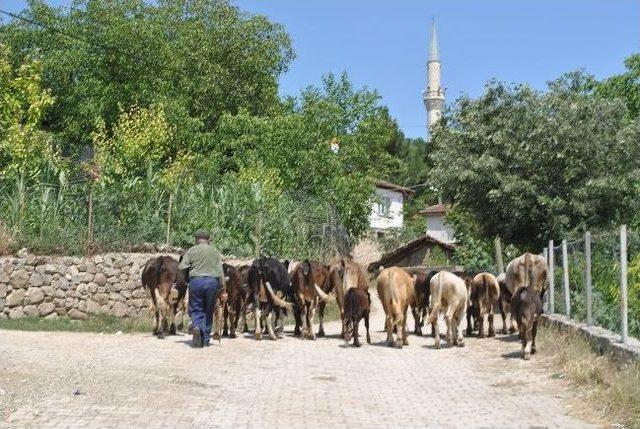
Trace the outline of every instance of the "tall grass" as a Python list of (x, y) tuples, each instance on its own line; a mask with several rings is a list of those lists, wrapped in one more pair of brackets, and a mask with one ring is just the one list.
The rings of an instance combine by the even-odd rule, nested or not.
[[(254, 185), (228, 180), (220, 184), (201, 183), (173, 190), (172, 218), (169, 244), (180, 246), (191, 244), (194, 231), (205, 228), (211, 231), (213, 240), (223, 253), (241, 256), (253, 256), (259, 253), (281, 257), (298, 258), (312, 257), (326, 259), (350, 244), (350, 238), (338, 220), (333, 209), (325, 201), (292, 191), (264, 193)], [(84, 181), (73, 183), (62, 177), (54, 183), (26, 186), (24, 181), (0, 182), (0, 238), (6, 236), (0, 251), (7, 253), (25, 247), (37, 253), (82, 254), (87, 250), (88, 201), (89, 189)], [(136, 179), (125, 183), (99, 184), (93, 188), (94, 229), (92, 251), (124, 251), (135, 250), (145, 243), (164, 244), (166, 239), (169, 193), (152, 175), (144, 179)]]

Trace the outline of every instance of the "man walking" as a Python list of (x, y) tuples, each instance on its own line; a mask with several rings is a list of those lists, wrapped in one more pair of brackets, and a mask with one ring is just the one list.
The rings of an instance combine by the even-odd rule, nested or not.
[(200, 230), (195, 235), (196, 244), (184, 253), (179, 266), (179, 270), (188, 270), (189, 286), (188, 309), (193, 329), (193, 347), (209, 346), (213, 320), (214, 307), (217, 296), (221, 289), (224, 291), (224, 277), (221, 254), (209, 241), (210, 237), (208, 231)]

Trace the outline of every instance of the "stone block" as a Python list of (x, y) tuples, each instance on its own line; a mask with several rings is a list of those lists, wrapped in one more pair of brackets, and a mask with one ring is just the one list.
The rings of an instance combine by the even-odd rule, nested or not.
[(102, 286), (106, 285), (107, 281), (107, 278), (104, 273), (99, 272), (97, 273), (96, 273), (93, 280), (97, 285)]
[(22, 304), (26, 291), (23, 289), (16, 289), (6, 297), (6, 301), (5, 305), (8, 307), (14, 307)]
[(67, 316), (70, 318), (74, 320), (85, 320), (89, 317), (86, 313), (82, 312), (75, 308), (72, 308), (72, 309), (68, 311)]
[(39, 316), (38, 306), (34, 305), (28, 305), (23, 307), (24, 314), (28, 317), (35, 317)]
[(35, 272), (36, 273), (32, 273), (29, 279), (29, 285), (35, 287), (39, 287), (43, 285), (44, 284), (44, 280), (42, 274)]
[(42, 316), (46, 316), (54, 312), (55, 308), (55, 304), (52, 302), (44, 302), (46, 303), (41, 303), (38, 307), (38, 311), (41, 317)]
[(86, 301), (86, 312), (89, 314), (97, 314), (102, 312), (100, 304), (90, 299)]
[(25, 298), (25, 302), (29, 304), (37, 304), (41, 303), (44, 299), (45, 295), (44, 291), (40, 288), (36, 287), (31, 287), (26, 291)]
[(26, 288), (29, 284), (29, 275), (25, 272), (21, 270), (17, 270), (12, 273), (10, 277), (10, 284), (15, 288)]
[(52, 312), (52, 313), (44, 317), (45, 320), (54, 320), (58, 319), (59, 315), (58, 313), (54, 312)]
[(109, 296), (107, 294), (103, 293), (98, 293), (93, 296), (93, 300), (99, 304), (100, 305), (104, 305), (108, 304), (109, 300)]
[(25, 315), (23, 310), (22, 307), (17, 307), (10, 309), (10, 310), (8, 314), (8, 318), (13, 320), (14, 319), (18, 319), (24, 317)]

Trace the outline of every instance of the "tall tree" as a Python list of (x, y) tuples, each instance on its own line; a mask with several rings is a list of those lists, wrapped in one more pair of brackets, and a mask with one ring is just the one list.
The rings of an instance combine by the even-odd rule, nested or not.
[(573, 73), (551, 83), (547, 93), (535, 91), (525, 85), (511, 86), (496, 82), (489, 83), (483, 95), (477, 99), (461, 98), (442, 125), (436, 128), (433, 138), (435, 146), (431, 159), (435, 165), (430, 176), (446, 198), (470, 213), (480, 226), (484, 237), (499, 235), (516, 244), (541, 246), (547, 238), (566, 236), (569, 232), (593, 226), (610, 226), (629, 221), (638, 207), (638, 180), (640, 169), (640, 146), (638, 119), (630, 123), (623, 102), (595, 97), (582, 89), (590, 78), (580, 73)]
[(241, 108), (255, 115), (265, 115), (280, 109), (277, 87), (278, 78), (287, 68), (294, 55), (289, 37), (280, 25), (272, 23), (262, 16), (245, 13), (225, 0), (162, 0), (156, 3), (139, 0), (78, 0), (68, 8), (54, 8), (39, 0), (30, 0), (28, 8), (19, 14), (30, 21), (16, 19), (0, 28), (0, 40), (14, 47), (17, 57), (25, 52), (37, 52), (42, 63), (44, 86), (52, 89), (57, 105), (46, 118), (46, 124), (53, 131), (61, 133), (59, 140), (76, 149), (89, 144), (91, 133), (102, 120), (109, 130), (122, 110), (127, 111), (134, 105), (144, 108), (160, 103), (164, 104), (169, 122), (179, 126), (176, 137), (188, 145), (195, 140), (195, 132), (211, 130), (224, 112), (237, 113)]

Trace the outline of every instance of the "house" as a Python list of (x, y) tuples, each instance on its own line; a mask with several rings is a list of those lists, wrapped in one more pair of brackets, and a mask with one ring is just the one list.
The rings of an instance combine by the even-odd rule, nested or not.
[(404, 245), (384, 255), (378, 260), (373, 262), (368, 265), (368, 272), (374, 272), (381, 266), (386, 267), (397, 266), (406, 268), (427, 267), (451, 267), (453, 260), (453, 255), (455, 248), (454, 244), (442, 242), (436, 238), (429, 235), (425, 235)]
[(401, 228), (403, 225), (403, 214), (404, 202), (413, 192), (411, 189), (382, 180), (377, 180), (375, 195), (372, 201), (372, 208), (369, 222), (371, 230), (381, 236), (387, 230), (393, 228)]
[(455, 239), (451, 228), (445, 224), (445, 216), (450, 207), (449, 205), (438, 203), (439, 204), (429, 206), (418, 213), (426, 216), (426, 234), (431, 236), (445, 243), (454, 243)]

